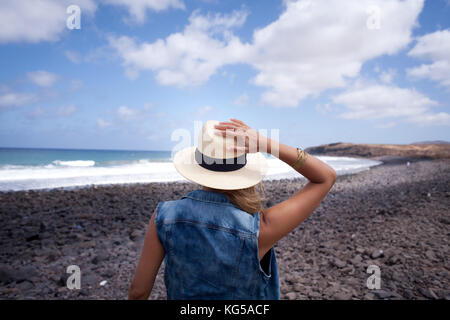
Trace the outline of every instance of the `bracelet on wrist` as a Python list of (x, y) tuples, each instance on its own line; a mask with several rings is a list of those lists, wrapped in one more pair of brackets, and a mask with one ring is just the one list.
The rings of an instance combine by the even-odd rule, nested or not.
[(298, 156), (296, 160), (291, 166), (292, 167), (297, 171), (302, 168), (308, 157), (308, 154), (303, 150), (299, 148), (296, 148), (298, 153)]

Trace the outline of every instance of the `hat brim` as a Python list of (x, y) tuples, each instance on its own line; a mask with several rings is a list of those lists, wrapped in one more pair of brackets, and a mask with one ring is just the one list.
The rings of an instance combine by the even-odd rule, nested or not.
[(262, 153), (249, 153), (246, 155), (247, 159), (245, 166), (237, 170), (225, 172), (212, 171), (202, 167), (195, 161), (195, 152), (196, 146), (179, 150), (174, 156), (173, 163), (177, 171), (185, 178), (191, 181), (207, 187), (226, 190), (233, 190), (247, 188), (255, 185), (262, 181), (267, 171), (267, 161)]

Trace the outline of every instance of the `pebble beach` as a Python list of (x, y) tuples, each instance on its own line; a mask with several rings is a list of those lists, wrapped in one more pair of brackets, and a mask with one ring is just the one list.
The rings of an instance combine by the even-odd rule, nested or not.
[[(339, 176), (333, 188), (313, 214), (290, 234), (278, 242), (275, 247), (280, 277), (281, 299), (360, 299), (364, 300), (383, 299), (450, 299), (449, 246), (450, 202), (450, 159), (425, 160), (400, 158), (386, 159), (383, 164), (355, 174)], [(134, 275), (148, 222), (158, 202), (177, 199), (200, 186), (187, 182), (97, 186), (74, 189), (55, 189), (44, 191), (21, 191), (0, 193), (0, 299), (127, 299), (129, 286)], [(271, 206), (288, 198), (307, 184), (304, 179), (264, 181), (267, 206)], [(81, 289), (69, 290), (66, 286), (67, 275), (66, 268), (70, 265), (79, 265), (81, 272)], [(380, 268), (381, 289), (369, 289), (366, 284), (369, 274), (367, 269), (371, 264)], [(166, 299), (163, 277), (163, 263), (149, 299)]]

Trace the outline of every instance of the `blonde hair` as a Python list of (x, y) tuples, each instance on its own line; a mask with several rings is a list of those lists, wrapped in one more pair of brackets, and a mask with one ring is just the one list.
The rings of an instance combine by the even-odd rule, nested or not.
[[(230, 202), (238, 207), (238, 208), (251, 214), (257, 213), (263, 209), (262, 202), (266, 200), (266, 199), (262, 182), (254, 186), (248, 188), (233, 190), (224, 190), (220, 189), (208, 188), (210, 190), (217, 192), (223, 193), (227, 197)], [(257, 185), (259, 190), (256, 189)]]

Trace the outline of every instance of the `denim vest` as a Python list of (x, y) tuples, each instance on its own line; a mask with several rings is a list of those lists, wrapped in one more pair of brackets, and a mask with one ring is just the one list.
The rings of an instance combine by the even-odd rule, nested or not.
[(246, 300), (263, 299), (280, 300), (280, 292), (278, 271), (274, 248), (271, 248), (260, 262), (258, 256), (258, 239), (260, 219), (259, 212), (252, 215), (238, 208), (231, 203), (224, 194), (216, 192), (203, 190), (195, 190), (184, 196), (179, 200), (160, 202), (157, 207), (155, 218), (157, 233), (166, 253), (164, 260), (165, 264), (164, 277), (168, 300), (175, 299), (181, 300), (194, 299), (204, 300), (211, 299), (217, 300), (222, 299), (231, 300), (248, 299)]

